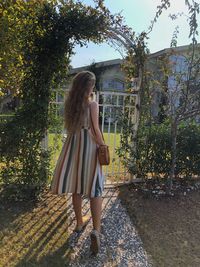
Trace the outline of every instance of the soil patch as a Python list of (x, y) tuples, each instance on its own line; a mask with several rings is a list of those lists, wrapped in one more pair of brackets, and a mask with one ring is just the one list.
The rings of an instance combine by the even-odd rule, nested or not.
[(140, 189), (145, 187), (141, 185), (131, 185), (121, 187), (119, 195), (130, 216), (137, 228), (140, 236), (144, 244), (144, 247), (149, 255), (151, 255), (154, 267), (175, 267), (179, 266), (184, 267), (200, 267), (200, 189), (193, 190), (180, 186), (172, 196), (167, 196), (161, 197), (157, 193), (155, 197), (155, 187), (148, 191), (149, 185), (143, 190)]

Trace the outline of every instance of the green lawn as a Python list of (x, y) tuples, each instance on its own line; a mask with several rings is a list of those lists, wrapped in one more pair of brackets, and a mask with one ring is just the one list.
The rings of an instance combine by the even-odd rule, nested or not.
[[(111, 158), (111, 162), (109, 166), (103, 166), (103, 171), (107, 178), (111, 181), (119, 182), (124, 180), (125, 176), (125, 170), (115, 150), (116, 147), (117, 149), (120, 145), (120, 133), (115, 134), (113, 133), (107, 134), (109, 133), (104, 133), (105, 142), (109, 145), (110, 154)], [(52, 147), (51, 164), (51, 170), (53, 171), (55, 167), (57, 161), (62, 148), (63, 143), (62, 141), (63, 137), (61, 134), (57, 134), (49, 133), (48, 136), (48, 145), (51, 149)]]
[[(123, 180), (124, 179), (123, 175), (116, 175), (115, 173), (119, 172), (124, 172), (124, 168), (120, 162), (119, 158), (116, 153), (114, 147), (116, 147), (116, 148), (120, 146), (120, 134), (118, 133), (117, 132), (116, 137), (114, 133), (107, 134), (109, 133), (104, 133), (105, 142), (109, 145), (111, 160), (111, 162), (109, 166), (104, 166), (103, 169), (104, 173), (109, 175), (109, 179), (113, 180), (118, 181), (121, 179)], [(59, 155), (62, 148), (62, 135), (50, 134), (49, 135), (49, 139), (48, 139), (50, 148), (51, 147), (53, 147), (53, 151), (51, 161), (51, 167), (54, 168)]]
[(70, 224), (72, 223), (70, 215), (66, 210), (67, 205), (66, 202), (66, 197), (57, 196), (44, 192), (41, 198), (38, 202), (29, 201), (23, 202), (9, 203), (1, 201), (0, 210), (0, 218), (4, 218), (0, 222), (0, 266), (3, 267), (46, 267), (44, 266), (53, 267), (57, 266), (62, 267), (66, 266), (71, 252), (68, 239), (70, 234), (68, 230)]

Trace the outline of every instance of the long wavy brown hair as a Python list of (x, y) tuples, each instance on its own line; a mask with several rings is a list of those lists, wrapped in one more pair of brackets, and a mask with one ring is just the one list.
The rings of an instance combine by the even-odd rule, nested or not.
[(71, 133), (76, 131), (80, 129), (82, 124), (84, 115), (89, 102), (90, 93), (94, 86), (96, 81), (96, 77), (95, 77), (94, 73), (93, 73), (89, 71), (82, 71), (75, 75), (72, 82), (71, 88), (68, 94), (65, 95), (64, 110), (64, 126), (67, 130), (67, 131)]

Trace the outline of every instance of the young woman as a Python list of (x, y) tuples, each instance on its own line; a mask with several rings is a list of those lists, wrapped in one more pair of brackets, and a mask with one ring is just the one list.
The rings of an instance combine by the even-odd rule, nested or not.
[(82, 71), (73, 78), (72, 86), (67, 98), (65, 99), (64, 114), (65, 127), (67, 130), (67, 138), (64, 144), (55, 168), (51, 188), (53, 192), (57, 194), (68, 193), (72, 193), (72, 201), (77, 223), (75, 230), (76, 232), (80, 232), (88, 222), (89, 218), (88, 216), (82, 216), (82, 195), (86, 196), (90, 198), (90, 205), (93, 223), (93, 230), (91, 234), (91, 250), (93, 254), (97, 254), (100, 247), (100, 240), (99, 236), (100, 230), (102, 203), (102, 195), (104, 178), (100, 164), (97, 155), (97, 146), (105, 143), (104, 142), (99, 127), (98, 121), (99, 111), (98, 103), (90, 100), (96, 80), (95, 76), (92, 72), (86, 71)]

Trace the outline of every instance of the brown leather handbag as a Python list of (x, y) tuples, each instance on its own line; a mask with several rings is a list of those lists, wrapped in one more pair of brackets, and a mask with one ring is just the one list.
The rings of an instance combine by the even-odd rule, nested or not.
[[(110, 159), (109, 146), (105, 145), (99, 145), (98, 149), (97, 147), (97, 152), (100, 165), (109, 165), (110, 163)], [(93, 130), (96, 135), (95, 131), (91, 115), (91, 111), (90, 113), (90, 118)], [(100, 131), (101, 131), (102, 137), (104, 141), (105, 142), (103, 134), (100, 128), (99, 126)]]
[(97, 150), (99, 161), (101, 166), (102, 165), (109, 165), (110, 163), (110, 158), (109, 147), (106, 145), (100, 145)]

